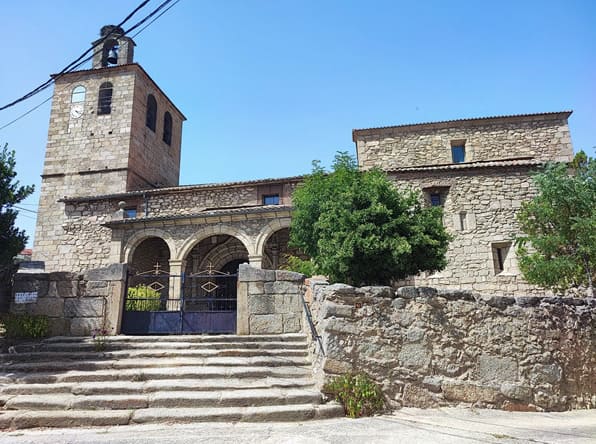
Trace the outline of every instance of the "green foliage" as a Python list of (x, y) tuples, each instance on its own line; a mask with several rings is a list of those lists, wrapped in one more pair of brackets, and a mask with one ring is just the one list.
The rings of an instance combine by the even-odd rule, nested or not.
[(352, 418), (367, 416), (382, 412), (385, 407), (385, 403), (383, 395), (378, 385), (367, 375), (363, 373), (354, 374), (349, 373), (338, 377), (332, 380), (323, 387), (323, 392), (328, 395), (341, 402), (347, 415)]
[(286, 264), (281, 268), (283, 269), (296, 272), (303, 274), (308, 277), (313, 277), (316, 273), (316, 267), (315, 263), (311, 260), (306, 260), (296, 256), (290, 255), (286, 257)]
[(47, 316), (41, 315), (17, 314), (8, 314), (3, 317), (6, 338), (13, 338), (34, 339), (46, 337), (48, 335), (49, 327), (49, 322)]
[(160, 309), (161, 302), (159, 292), (145, 285), (137, 285), (137, 286), (128, 288), (127, 299), (125, 309), (127, 311), (156, 311)]
[(291, 245), (299, 249), (311, 258), (318, 272), (325, 274), (334, 282), (343, 282), (354, 285), (373, 284), (389, 284), (392, 280), (399, 279), (425, 271), (439, 271), (447, 265), (445, 255), (450, 238), (442, 224), (442, 208), (423, 206), (420, 194), (410, 191), (400, 192), (381, 170), (359, 171), (355, 159), (346, 153), (339, 152), (335, 159), (332, 172), (327, 174), (317, 162), (313, 163), (313, 171), (295, 191), (292, 198), (294, 209), (290, 234)]
[(538, 193), (533, 200), (523, 203), (517, 218), (524, 235), (516, 239), (517, 251), (521, 271), (528, 282), (558, 291), (584, 286), (593, 294), (593, 282), (596, 276), (596, 160), (579, 152), (570, 167), (564, 164), (549, 164), (544, 170), (533, 177)]
[(14, 205), (19, 203), (33, 192), (33, 186), (19, 186), (19, 182), (14, 180), (16, 176), (15, 165), (15, 152), (8, 150), (8, 145), (6, 144), (0, 150), (0, 270), (11, 266), (13, 259), (25, 246), (27, 238), (23, 230), (20, 230), (15, 227), (16, 218), (18, 211), (14, 209)]

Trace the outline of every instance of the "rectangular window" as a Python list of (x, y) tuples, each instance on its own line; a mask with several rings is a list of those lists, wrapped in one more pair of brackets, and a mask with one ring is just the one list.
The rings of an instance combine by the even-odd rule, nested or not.
[(466, 219), (467, 213), (465, 212), (460, 212), (459, 214), (460, 230), (463, 231), (467, 229)]
[(263, 205), (279, 205), (279, 195), (277, 194), (273, 194), (271, 195), (264, 195), (262, 198)]
[(465, 147), (462, 143), (462, 145), (455, 145), (451, 147), (452, 157), (453, 164), (454, 163), (463, 163), (465, 160)]
[(124, 210), (124, 218), (136, 218), (137, 214), (137, 212), (136, 208), (127, 208), (125, 209)]
[(494, 271), (496, 275), (503, 273), (508, 273), (512, 272), (510, 252), (511, 248), (511, 242), (501, 243), (492, 244), (492, 255)]
[(442, 204), (441, 194), (439, 193), (430, 193), (430, 198), (431, 206), (441, 206)]

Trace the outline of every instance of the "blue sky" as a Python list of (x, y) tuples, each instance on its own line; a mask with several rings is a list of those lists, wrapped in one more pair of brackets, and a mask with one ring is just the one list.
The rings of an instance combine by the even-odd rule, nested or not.
[[(362, 1), (182, 0), (137, 37), (136, 59), (188, 118), (183, 131), (181, 184), (202, 183), (297, 175), (309, 172), (312, 159), (321, 159), (327, 166), (338, 149), (354, 152), (351, 129), (407, 123), (573, 109), (570, 125), (575, 150), (583, 149), (594, 155), (596, 133), (596, 1), (548, 1)], [(0, 101), (2, 105), (24, 94), (72, 61), (96, 39), (101, 25), (119, 23), (141, 0), (111, 0), (76, 2), (72, 0), (0, 2), (4, 38), (0, 46)], [(16, 150), (18, 178), (22, 183), (40, 185), (50, 108), (49, 103), (0, 132), (0, 141)], [(20, 105), (0, 113), (0, 127), (52, 95), (49, 90)], [(33, 236), (35, 214), (22, 211), (17, 224)], [(162, 0), (152, 0), (130, 23), (158, 5)], [(38, 198), (37, 192), (23, 205), (35, 212)]]

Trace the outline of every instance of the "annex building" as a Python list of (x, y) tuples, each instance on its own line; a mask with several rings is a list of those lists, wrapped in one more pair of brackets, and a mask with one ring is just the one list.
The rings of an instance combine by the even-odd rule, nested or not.
[[(101, 30), (100, 49), (93, 58), (92, 68), (55, 76), (55, 88), (52, 103), (34, 247), (34, 260), (44, 262), (46, 272), (65, 271), (79, 273), (113, 264), (127, 264), (132, 276), (155, 270), (170, 276), (201, 276), (203, 272), (233, 274), (244, 261), (258, 268), (280, 269), (287, 253), (292, 209), (292, 192), (302, 179), (295, 177), (200, 185), (179, 185), (181, 138), (184, 115), (133, 58), (134, 42), (112, 25)], [(448, 267), (439, 273), (411, 277), (412, 283), (442, 288), (467, 289), (496, 295), (545, 293), (523, 281), (518, 271), (512, 242), (519, 231), (515, 215), (522, 201), (533, 196), (531, 173), (549, 161), (571, 161), (573, 151), (567, 121), (571, 111), (478, 118), (352, 130), (359, 165), (363, 170), (379, 166), (400, 187), (410, 186), (421, 190), (428, 204), (444, 207), (444, 224), (454, 236), (448, 252)], [(171, 297), (186, 291), (183, 284), (168, 279)]]

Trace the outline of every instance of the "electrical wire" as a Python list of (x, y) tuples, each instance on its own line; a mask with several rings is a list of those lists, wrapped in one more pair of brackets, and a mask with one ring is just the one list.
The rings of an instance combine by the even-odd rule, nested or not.
[(27, 211), (28, 212), (37, 214), (38, 212), (36, 211), (21, 207), (17, 205), (12, 205), (12, 207), (23, 211)]
[[(46, 89), (57, 79), (65, 74), (73, 71), (94, 57), (97, 53), (101, 52), (103, 48), (86, 57), (85, 56), (91, 51), (102, 44), (111, 35), (106, 35), (94, 45), (66, 67), (59, 73), (24, 96), (0, 108), (1, 111), (30, 98)], [(152, 12), (122, 34), (124, 36), (140, 26), (166, 6), (171, 0), (165, 0)], [(0, 131), (11, 125), (40, 107), (53, 97), (50, 96), (42, 102), (18, 117), (4, 125), (0, 127)], [(180, 1), (176, 0), (173, 4), (168, 7), (131, 37), (132, 39), (141, 33)], [(145, 0), (134, 10), (117, 26), (119, 27), (127, 21), (139, 10), (147, 4), (150, 0)]]
[(42, 102), (28, 111), (9, 122), (1, 127), (0, 126), (0, 131), (16, 122), (22, 118), (26, 116), (37, 109), (50, 100), (51, 100), (52, 96), (51, 96), (47, 98)]
[[(51, 78), (23, 96), (6, 105), (0, 107), (0, 111), (13, 106), (35, 95), (49, 87), (53, 82), (57, 78), (70, 70), (72, 70), (74, 65), (81, 60), (91, 51), (104, 42), (110, 35), (106, 35), (90, 48), (82, 54), (74, 61), (61, 70), (58, 75)], [(124, 18), (117, 26), (120, 27), (125, 23), (139, 10), (147, 4), (151, 0), (145, 0)], [(167, 0), (163, 3), (168, 3), (172, 0)]]

